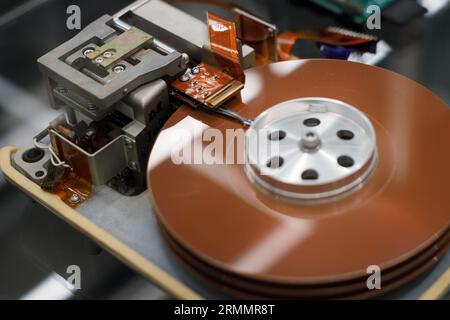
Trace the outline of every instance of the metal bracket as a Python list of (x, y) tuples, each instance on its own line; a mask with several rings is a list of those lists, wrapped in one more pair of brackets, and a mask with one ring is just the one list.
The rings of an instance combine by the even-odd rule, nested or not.
[[(125, 59), (121, 69), (114, 71), (118, 60), (114, 60), (105, 64), (94, 63), (86, 56), (94, 54), (95, 50), (113, 42), (119, 42), (121, 35), (117, 30), (110, 26), (114, 23), (109, 15), (104, 15), (89, 25), (73, 38), (45, 55), (38, 59), (39, 67), (48, 80), (49, 94), (57, 99), (50, 99), (56, 103), (61, 100), (61, 89), (58, 96), (54, 96), (54, 91), (56, 87), (71, 91), (73, 103), (68, 99), (59, 105), (66, 103), (75, 108), (89, 110), (89, 105), (85, 105), (76, 97), (82, 97), (97, 109), (95, 116), (99, 117), (110, 110), (113, 105), (124, 97), (130, 92), (141, 85), (166, 76), (174, 76), (183, 71), (185, 57), (179, 52), (162, 53), (155, 51), (150, 47), (145, 47), (145, 40), (149, 37), (140, 37), (139, 45), (144, 45), (139, 51), (132, 55), (132, 63)], [(95, 74), (96, 67), (104, 69), (107, 74)], [(135, 45), (129, 48), (131, 53), (136, 49)], [(145, 35), (141, 30), (138, 34)], [(91, 49), (86, 53), (86, 48)], [(121, 53), (122, 58), (126, 57)]]

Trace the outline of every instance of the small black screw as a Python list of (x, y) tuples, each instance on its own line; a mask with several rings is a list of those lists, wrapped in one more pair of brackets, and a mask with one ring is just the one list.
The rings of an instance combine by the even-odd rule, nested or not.
[(39, 170), (39, 172), (38, 170), (35, 174), (36, 178), (37, 176), (38, 178), (43, 176), (44, 175), (44, 171)]

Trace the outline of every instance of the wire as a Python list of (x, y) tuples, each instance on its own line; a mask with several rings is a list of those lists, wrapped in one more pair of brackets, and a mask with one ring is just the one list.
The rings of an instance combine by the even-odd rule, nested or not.
[(71, 166), (64, 161), (61, 160), (58, 156), (53, 149), (51, 145), (47, 145), (42, 143), (37, 140), (37, 138), (34, 138), (33, 141), (34, 146), (40, 149), (44, 149), (42, 150), (48, 149), (51, 154), (50, 159), (53, 166), (57, 167), (62, 166), (67, 168), (71, 168)]

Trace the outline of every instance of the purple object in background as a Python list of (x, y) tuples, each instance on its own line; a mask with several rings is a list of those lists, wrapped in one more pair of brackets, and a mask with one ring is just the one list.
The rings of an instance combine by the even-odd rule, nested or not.
[(349, 49), (342, 46), (321, 45), (320, 47), (320, 51), (328, 58), (333, 59), (347, 60), (351, 53)]

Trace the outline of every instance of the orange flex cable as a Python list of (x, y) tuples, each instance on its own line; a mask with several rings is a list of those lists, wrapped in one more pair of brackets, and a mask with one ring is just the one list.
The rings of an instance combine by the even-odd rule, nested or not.
[(329, 27), (320, 30), (310, 31), (284, 32), (278, 35), (279, 56), (280, 60), (287, 60), (293, 57), (291, 54), (294, 44), (299, 40), (304, 40), (313, 41), (329, 45), (340, 46), (355, 46), (377, 41), (377, 38), (373, 36), (359, 33), (335, 27)]
[(278, 61), (277, 52), (277, 27), (253, 15), (246, 11), (236, 8), (232, 10), (232, 11), (238, 26), (238, 36), (241, 41), (251, 47), (255, 50), (256, 62), (258, 66)]
[(237, 42), (237, 33), (235, 23), (224, 19), (210, 12), (207, 12), (208, 30), (211, 50), (224, 72), (243, 83), (246, 81), (240, 61)]

